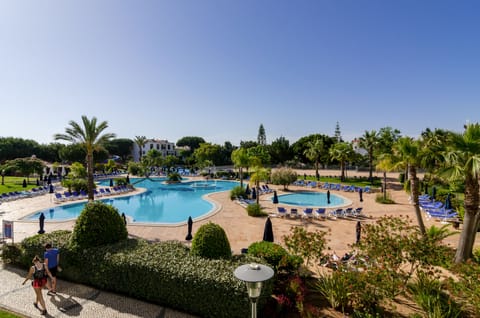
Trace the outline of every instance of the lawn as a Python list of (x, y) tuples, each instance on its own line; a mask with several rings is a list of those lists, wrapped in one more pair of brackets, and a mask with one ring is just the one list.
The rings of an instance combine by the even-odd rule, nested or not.
[(18, 191), (27, 191), (32, 189), (33, 188), (37, 187), (36, 180), (36, 178), (30, 178), (28, 181), (27, 187), (25, 189), (23, 186), (23, 180), (26, 178), (21, 177), (17, 177), (5, 176), (4, 179), (4, 183), (2, 186), (0, 183), (0, 194)]
[(11, 313), (6, 311), (0, 310), (0, 318), (21, 318), (22, 316), (15, 315)]

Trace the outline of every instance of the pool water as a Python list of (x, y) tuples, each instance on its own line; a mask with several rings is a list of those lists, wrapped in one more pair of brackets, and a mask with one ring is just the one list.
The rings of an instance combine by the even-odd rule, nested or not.
[(348, 199), (332, 194), (330, 196), (330, 204), (328, 204), (327, 199), (327, 194), (323, 192), (297, 192), (295, 193), (280, 195), (278, 197), (279, 204), (294, 205), (300, 206), (317, 207), (330, 207), (346, 205), (351, 203)]
[[(118, 209), (119, 213), (123, 213), (135, 222), (142, 223), (165, 223), (170, 224), (181, 223), (187, 221), (190, 215), (193, 219), (206, 215), (214, 208), (214, 205), (203, 198), (204, 195), (215, 192), (228, 191), (240, 183), (233, 181), (199, 181), (183, 182), (179, 184), (165, 184), (163, 180), (153, 181), (148, 179), (135, 183), (137, 180), (132, 179), (130, 183), (134, 183), (136, 187), (147, 188), (146, 192), (139, 194), (124, 197), (114, 198), (105, 197), (98, 200), (112, 205)], [(71, 204), (45, 209), (27, 217), (28, 220), (38, 220), (40, 213), (44, 213), (45, 220), (60, 221), (68, 220), (77, 218), (83, 209), (85, 202), (78, 202)], [(109, 181), (105, 181), (104, 185), (107, 185)]]

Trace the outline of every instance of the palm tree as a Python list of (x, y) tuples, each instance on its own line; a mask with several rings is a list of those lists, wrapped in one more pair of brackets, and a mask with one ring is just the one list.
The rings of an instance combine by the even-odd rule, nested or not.
[(372, 184), (373, 184), (373, 168), (374, 152), (376, 149), (379, 143), (379, 138), (378, 133), (374, 130), (369, 131), (365, 131), (364, 135), (360, 138), (360, 147), (364, 148), (367, 151), (369, 164), (369, 179)]
[(460, 236), (455, 257), (455, 262), (459, 263), (463, 262), (472, 257), (473, 246), (479, 223), (480, 214), (479, 213), (479, 184), (480, 162), (480, 124), (466, 124), (463, 134), (453, 132), (449, 135), (448, 142), (447, 151), (445, 155), (445, 168), (444, 173), (451, 180), (464, 180), (464, 206), (465, 210), (463, 222), (463, 229)]
[(318, 180), (319, 176), (319, 171), (318, 173), (320, 157), (322, 153), (324, 148), (324, 144), (322, 139), (318, 138), (316, 139), (308, 142), (307, 145), (308, 148), (304, 151), (304, 154), (307, 158), (315, 163), (316, 177)]
[(242, 188), (243, 186), (243, 168), (249, 166), (250, 160), (247, 150), (244, 148), (239, 148), (235, 150), (234, 150), (231, 155), (231, 159), (234, 164), (234, 166), (238, 168), (239, 169), (240, 185)]
[(353, 149), (351, 144), (343, 142), (339, 142), (339, 143), (334, 144), (330, 149), (329, 153), (331, 158), (340, 162), (341, 172), (341, 181), (345, 181), (345, 170), (346, 162), (352, 159), (355, 155), (355, 153)]
[(139, 161), (141, 161), (142, 157), (142, 150), (145, 145), (147, 141), (147, 138), (144, 136), (135, 136), (134, 141), (138, 146), (139, 148)]
[(255, 183), (256, 193), (257, 193), (256, 198), (256, 203), (259, 204), (259, 200), (260, 194), (259, 195), (260, 183), (261, 181), (265, 181), (269, 179), (270, 177), (270, 171), (267, 169), (263, 167), (259, 166), (254, 166), (250, 181)]
[(101, 147), (102, 144), (111, 139), (115, 138), (115, 134), (111, 133), (106, 133), (102, 135), (102, 132), (108, 127), (108, 123), (105, 120), (97, 125), (97, 118), (93, 116), (90, 121), (84, 114), (82, 118), (83, 127), (73, 120), (69, 122), (70, 127), (65, 128), (65, 134), (54, 134), (54, 140), (64, 140), (73, 143), (78, 143), (85, 147), (86, 151), (87, 177), (88, 181), (87, 182), (88, 198), (89, 202), (94, 200), (94, 180), (93, 176), (94, 168), (94, 163), (93, 152)]
[(422, 235), (426, 236), (426, 231), (419, 203), (419, 181), (417, 175), (417, 167), (419, 167), (423, 157), (420, 142), (409, 137), (402, 137), (397, 140), (393, 146), (393, 150), (397, 158), (396, 166), (408, 169), (408, 174), (410, 182), (411, 195), (419, 228)]

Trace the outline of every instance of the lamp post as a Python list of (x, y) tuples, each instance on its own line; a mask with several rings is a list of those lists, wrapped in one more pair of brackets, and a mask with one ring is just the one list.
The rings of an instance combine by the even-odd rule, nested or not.
[(257, 306), (256, 308), (257, 301), (261, 293), (263, 282), (271, 278), (274, 274), (273, 269), (265, 265), (252, 263), (240, 266), (234, 270), (234, 274), (236, 278), (242, 281), (246, 282), (247, 291), (251, 302), (251, 318), (257, 318)]

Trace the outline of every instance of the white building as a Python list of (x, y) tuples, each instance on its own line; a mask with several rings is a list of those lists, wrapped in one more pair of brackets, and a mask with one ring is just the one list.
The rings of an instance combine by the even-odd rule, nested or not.
[(360, 146), (360, 139), (356, 138), (352, 141), (352, 146), (354, 151), (357, 153), (362, 155), (365, 156), (368, 154), (368, 151)]
[(133, 143), (133, 160), (137, 163), (140, 159), (140, 152), (142, 157), (146, 155), (150, 149), (154, 149), (160, 152), (164, 158), (169, 155), (178, 156), (178, 153), (176, 148), (175, 143), (169, 142), (166, 140), (151, 139), (147, 139), (141, 150), (138, 145), (139, 144)]

